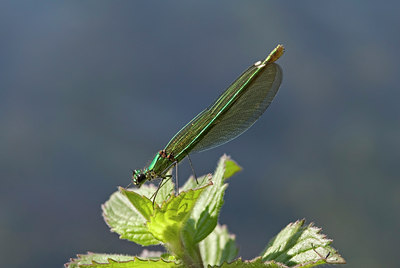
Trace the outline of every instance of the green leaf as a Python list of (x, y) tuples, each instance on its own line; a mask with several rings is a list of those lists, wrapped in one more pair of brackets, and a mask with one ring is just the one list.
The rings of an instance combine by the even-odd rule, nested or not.
[(161, 258), (166, 261), (177, 261), (176, 257), (175, 256), (170, 254), (170, 253), (158, 251), (150, 251), (146, 249), (144, 249), (138, 257), (143, 260), (158, 260)]
[(82, 266), (80, 265), (91, 264), (95, 261), (101, 263), (107, 263), (108, 259), (112, 259), (116, 261), (129, 261), (134, 260), (135, 257), (133, 256), (124, 255), (120, 254), (101, 254), (93, 253), (89, 252), (89, 253), (84, 255), (82, 254), (77, 255), (78, 258), (74, 259), (70, 259), (72, 260), (64, 266), (71, 268), (80, 267)]
[(109, 200), (102, 206), (103, 216), (106, 222), (111, 229), (111, 231), (115, 232), (119, 234), (121, 239), (126, 239), (145, 246), (150, 245), (156, 245), (161, 243), (147, 230), (146, 221), (142, 214), (137, 211), (131, 203), (126, 196), (119, 192), (114, 192), (111, 196)]
[(320, 233), (321, 229), (313, 226), (312, 223), (304, 227), (305, 220), (301, 220), (290, 224), (286, 227), (275, 237), (271, 240), (262, 254), (262, 260), (265, 261), (273, 260), (284, 264), (290, 267), (300, 265), (303, 267), (311, 267), (322, 264), (343, 264), (345, 261), (334, 248), (330, 247), (332, 240), (326, 238), (326, 236)]
[(242, 168), (234, 161), (230, 159), (227, 159), (225, 162), (225, 168), (224, 179), (228, 179), (229, 178), (238, 172), (242, 170)]
[(218, 267), (227, 268), (239, 268), (243, 267), (256, 268), (286, 268), (288, 267), (284, 265), (273, 261), (267, 262), (262, 261), (261, 257), (259, 257), (249, 261), (244, 261), (240, 258), (231, 263), (224, 263), (220, 266)]
[(167, 261), (159, 258), (156, 260), (148, 260), (139, 258), (132, 256), (123, 255), (115, 254), (101, 254), (89, 253), (85, 255), (78, 255), (78, 258), (72, 260), (64, 266), (71, 268), (76, 268), (80, 267), (91, 268), (113, 268), (144, 267), (182, 267), (182, 266), (172, 261)]
[[(200, 197), (196, 204), (190, 217), (190, 219), (185, 227), (184, 234), (184, 239), (191, 244), (200, 242), (212, 232), (217, 224), (219, 212), (223, 203), (223, 198), (224, 192), (227, 186), (224, 182), (224, 176), (226, 173), (225, 163), (230, 161), (233, 162), (228, 156), (225, 155), (221, 157), (216, 170), (212, 178), (213, 186), (206, 189)], [(235, 168), (232, 164), (229, 166)]]
[(127, 190), (121, 187), (119, 189), (122, 194), (126, 196), (126, 197), (129, 201), (144, 218), (148, 221), (153, 214), (154, 209), (153, 207), (153, 203), (151, 200), (144, 196), (139, 194), (134, 191)]
[(156, 207), (154, 213), (147, 224), (148, 230), (159, 240), (165, 243), (168, 248), (171, 251), (181, 259), (185, 259), (184, 253), (187, 248), (183, 248), (183, 244), (181, 240), (181, 235), (182, 229), (188, 219), (197, 200), (201, 194), (209, 185), (202, 188), (185, 192), (181, 192), (178, 196), (173, 196), (160, 207)]
[(216, 265), (220, 265), (224, 262), (229, 262), (233, 261), (236, 256), (238, 252), (238, 248), (235, 242), (235, 236), (229, 233), (226, 226), (217, 225), (213, 232), (200, 242), (199, 247), (200, 247), (200, 251), (204, 265), (209, 265), (213, 266)]

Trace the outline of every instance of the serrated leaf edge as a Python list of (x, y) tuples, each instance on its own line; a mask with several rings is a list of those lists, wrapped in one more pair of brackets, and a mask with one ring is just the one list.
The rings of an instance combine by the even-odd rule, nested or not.
[[(151, 259), (146, 259), (135, 256), (132, 256), (133, 260), (123, 261), (117, 261), (111, 258), (107, 258), (107, 262), (99, 262), (92, 260), (91, 264), (81, 264), (78, 266), (82, 267), (89, 266), (94, 264), (98, 264), (100, 265), (104, 264), (121, 263), (126, 263), (138, 261), (158, 262), (161, 261), (167, 263), (173, 263), (178, 265), (180, 264), (179, 260), (178, 262), (171, 260), (166, 260), (161, 257), (157, 260)], [(86, 255), (97, 255), (95, 254), (102, 255), (107, 253), (96, 253), (88, 251), (87, 254), (76, 254), (77, 258), (70, 258), (70, 262), (63, 265), (67, 268), (70, 263), (75, 263), (79, 262), (82, 257)], [(118, 254), (119, 255), (129, 256), (130, 255)]]

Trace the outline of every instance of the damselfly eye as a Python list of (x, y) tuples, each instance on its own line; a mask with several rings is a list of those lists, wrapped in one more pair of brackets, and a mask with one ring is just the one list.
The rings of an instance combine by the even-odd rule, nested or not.
[(136, 170), (133, 172), (132, 179), (132, 183), (140, 187), (142, 183), (143, 184), (146, 180), (146, 175), (140, 172), (140, 170)]
[(143, 183), (146, 179), (146, 178), (145, 174), (140, 174), (139, 176), (138, 174), (137, 180), (138, 184), (139, 184)]

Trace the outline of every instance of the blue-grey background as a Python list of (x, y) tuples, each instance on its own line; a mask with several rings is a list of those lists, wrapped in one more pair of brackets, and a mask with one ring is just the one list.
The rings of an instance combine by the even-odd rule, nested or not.
[[(220, 219), (236, 236), (242, 258), (251, 259), (261, 252), (268, 240), (289, 222), (304, 218), (322, 227), (348, 262), (348, 267), (394, 267), (398, 265), (400, 210), (399, 152), (400, 146), (399, 86), (400, 4), (395, 1), (259, 1), (1, 1), (0, 6), (0, 258), (2, 267), (60, 267), (77, 253), (94, 252), (139, 254), (142, 249), (110, 232), (102, 218), (100, 206), (119, 185), (126, 186), (130, 179), (130, 168), (144, 167), (181, 127), (209, 104), (249, 65), (263, 58), (279, 43), (285, 44), (286, 52), (279, 62), (284, 72), (284, 79), (278, 95), (268, 110), (250, 130), (232, 142), (213, 150), (193, 155), (192, 160), (198, 174), (213, 172), (219, 157), (225, 152), (245, 168), (230, 181)], [(191, 173), (185, 160), (180, 166), (181, 181)]]

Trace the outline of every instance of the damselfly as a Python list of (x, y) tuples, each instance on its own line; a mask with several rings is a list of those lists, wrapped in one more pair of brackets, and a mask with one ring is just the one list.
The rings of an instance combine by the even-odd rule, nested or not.
[(278, 45), (263, 61), (259, 61), (252, 65), (229, 86), (210, 106), (195, 117), (180, 130), (169, 142), (164, 148), (158, 152), (148, 167), (141, 170), (133, 170), (132, 183), (140, 187), (144, 182), (159, 178), (163, 180), (172, 176), (167, 174), (169, 169), (176, 165), (192, 152), (202, 151), (219, 146), (235, 138), (240, 135), (253, 125), (264, 112), (273, 100), (278, 90), (282, 80), (282, 69), (274, 62), (283, 54), (284, 50), (283, 45)]

